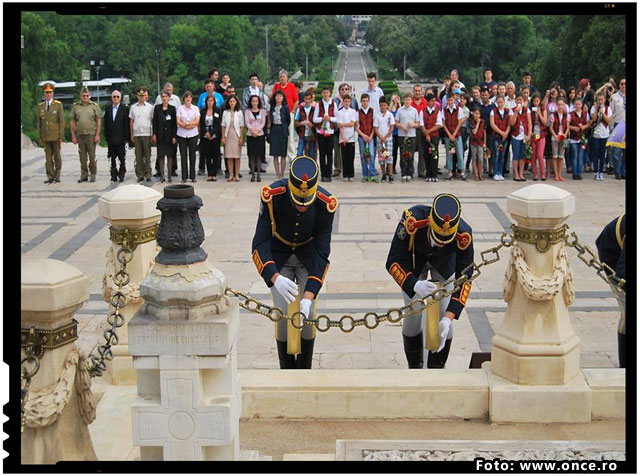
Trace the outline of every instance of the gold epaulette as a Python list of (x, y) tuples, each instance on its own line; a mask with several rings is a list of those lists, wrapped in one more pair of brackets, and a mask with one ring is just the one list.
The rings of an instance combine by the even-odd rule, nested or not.
[(459, 233), (459, 231), (456, 235), (455, 240), (456, 238), (458, 248), (462, 251), (466, 250), (468, 248), (472, 241), (472, 237), (470, 233), (469, 232), (465, 232)]
[(263, 202), (267, 203), (271, 202), (273, 196), (280, 195), (286, 193), (286, 187), (282, 186), (272, 188), (268, 185), (264, 185), (261, 189), (260, 195)]
[(46, 101), (43, 101), (38, 104), (41, 105), (42, 105), (46, 103)]
[(60, 104), (62, 103), (58, 100), (54, 99), (53, 102), (55, 104)]
[(331, 213), (334, 213), (337, 208), (338, 204), (338, 198), (332, 195), (330, 197), (319, 191), (317, 193), (317, 197), (322, 201), (326, 203), (327, 210)]

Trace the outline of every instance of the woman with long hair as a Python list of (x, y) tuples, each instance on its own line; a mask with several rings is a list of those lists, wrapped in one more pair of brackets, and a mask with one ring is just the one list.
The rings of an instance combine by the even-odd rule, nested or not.
[(256, 95), (251, 95), (248, 102), (248, 107), (245, 111), (245, 122), (247, 129), (247, 152), (251, 174), (251, 182), (261, 182), (260, 171), (260, 166), (265, 155), (265, 143), (264, 128), (266, 121), (266, 111), (263, 106), (260, 97)]
[(220, 161), (221, 121), (220, 112), (216, 105), (216, 100), (212, 93), (206, 96), (204, 108), (201, 109), (200, 120), (201, 142), (201, 153), (205, 162), (208, 176), (207, 181), (216, 181), (217, 172), (220, 167)]
[(179, 107), (176, 115), (178, 128), (177, 133), (181, 159), (182, 177), (182, 183), (186, 182), (187, 178), (190, 178), (192, 182), (196, 183), (195, 159), (196, 161), (196, 147), (199, 134), (198, 130), (200, 121), (200, 111), (198, 107), (192, 104), (193, 95), (190, 91), (186, 91), (183, 95), (183, 100), (184, 104)]
[(222, 142), (224, 146), (225, 157), (229, 171), (229, 175), (228, 182), (234, 181), (239, 182), (240, 160), (243, 141), (244, 123), (244, 117), (242, 113), (239, 100), (235, 95), (230, 95), (226, 101), (228, 108), (223, 112), (222, 123)]
[(285, 173), (286, 163), (287, 145), (290, 116), (286, 98), (282, 90), (276, 90), (271, 99), (270, 104), (270, 111), (268, 117), (268, 128), (269, 134), (270, 152), (272, 156), (276, 173), (276, 180), (282, 179)]

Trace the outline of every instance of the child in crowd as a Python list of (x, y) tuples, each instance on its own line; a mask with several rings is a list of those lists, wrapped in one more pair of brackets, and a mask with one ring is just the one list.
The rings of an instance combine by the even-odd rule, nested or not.
[(356, 125), (356, 131), (358, 135), (358, 140), (361, 162), (363, 176), (362, 181), (365, 182), (367, 181), (376, 182), (375, 169), (375, 150), (373, 138), (374, 136), (373, 124), (374, 120), (374, 111), (373, 107), (369, 107), (370, 97), (368, 93), (362, 93), (360, 101), (361, 106), (358, 110), (358, 121)]
[(509, 120), (512, 112), (505, 108), (505, 99), (503, 95), (499, 94), (495, 99), (496, 108), (490, 112), (490, 123), (493, 134), (494, 149), (496, 153), (494, 157), (493, 168), (494, 175), (493, 179), (497, 181), (504, 181), (504, 177), (502, 174), (504, 163), (504, 159), (506, 144), (510, 130)]
[(420, 126), (417, 110), (411, 106), (412, 94), (407, 92), (404, 97), (404, 103), (403, 107), (399, 109), (396, 115), (396, 127), (398, 127), (398, 137), (402, 144), (401, 149), (401, 171), (402, 179), (404, 182), (411, 180), (414, 172), (413, 157), (416, 150), (416, 128)]
[(512, 114), (510, 117), (510, 122), (513, 169), (514, 181), (526, 181), (523, 174), (524, 170), (524, 143), (530, 141), (531, 135), (531, 118), (527, 107), (523, 105), (523, 100), (522, 93), (518, 92), (515, 97), (516, 105), (512, 110)]
[(295, 116), (294, 123), (299, 138), (297, 155), (302, 155), (304, 152), (306, 147), (308, 146), (308, 156), (315, 159), (315, 152), (316, 144), (315, 133), (313, 125), (313, 114), (314, 110), (313, 106), (314, 94), (310, 89), (307, 89), (304, 94), (304, 103), (299, 105)]
[(544, 154), (547, 132), (547, 110), (541, 106), (541, 96), (537, 93), (531, 98), (531, 109), (533, 130), (532, 151), (532, 155), (531, 160), (532, 164), (533, 180), (536, 181), (540, 179), (546, 182), (545, 163)]
[(476, 181), (481, 181), (485, 179), (482, 177), (483, 161), (483, 152), (486, 145), (486, 131), (480, 109), (476, 107), (473, 112), (470, 124), (471, 130), (470, 149), (469, 156), (472, 162), (472, 166)]
[[(463, 155), (469, 148), (469, 143), (468, 139), (470, 135), (469, 127), (468, 125), (471, 112), (468, 106), (471, 97), (467, 94), (463, 94), (460, 98), (459, 107), (462, 108), (465, 119), (465, 125), (461, 128), (461, 133), (463, 145)], [(468, 174), (470, 170), (469, 165), (470, 167), (471, 154), (467, 153), (467, 159), (465, 165), (465, 172)]]
[(447, 105), (441, 112), (441, 118), (445, 135), (445, 145), (447, 161), (448, 176), (448, 180), (452, 180), (453, 176), (453, 155), (451, 151), (454, 147), (457, 160), (457, 168), (462, 172), (460, 178), (466, 181), (466, 176), (464, 172), (463, 147), (461, 134), (461, 130), (466, 120), (464, 113), (461, 107), (455, 105), (455, 99), (454, 95), (447, 95)]
[[(398, 154), (398, 150), (400, 149), (401, 145), (400, 141), (398, 137), (398, 128), (394, 127), (392, 135), (393, 143), (393, 174), (396, 175), (396, 169)], [(400, 97), (396, 92), (391, 94), (391, 104), (389, 108), (389, 112), (394, 116), (394, 122), (398, 110), (402, 107)]]
[(581, 97), (574, 97), (574, 109), (569, 115), (570, 142), (572, 162), (572, 176), (573, 180), (583, 180), (582, 173), (584, 158), (586, 154), (586, 136), (584, 142), (582, 139), (583, 135), (590, 125), (588, 112), (583, 110)]
[(357, 111), (351, 108), (351, 97), (347, 95), (343, 99), (343, 108), (338, 111), (336, 117), (336, 121), (339, 131), (339, 142), (341, 149), (341, 154), (343, 171), (343, 181), (353, 182), (354, 173), (354, 165), (355, 149), (356, 131), (355, 127), (357, 123), (358, 115)]
[(605, 93), (599, 93), (596, 98), (596, 102), (591, 109), (591, 116), (594, 129), (592, 138), (594, 150), (593, 162), (594, 168), (594, 179), (600, 181), (604, 180), (604, 171), (606, 156), (606, 142), (609, 136), (609, 132), (608, 127), (611, 120), (610, 108), (605, 103)]
[(422, 133), (424, 134), (427, 142), (427, 149), (425, 150), (426, 164), (426, 177), (425, 181), (430, 182), (438, 182), (437, 171), (438, 163), (439, 130), (442, 126), (442, 119), (440, 113), (440, 109), (437, 104), (437, 97), (432, 93), (426, 94), (427, 106), (420, 114), (420, 124)]
[(564, 159), (564, 151), (566, 144), (566, 140), (569, 130), (569, 116), (566, 112), (565, 102), (563, 97), (559, 96), (556, 102), (557, 110), (551, 114), (550, 123), (552, 157), (552, 161), (554, 176), (554, 180), (559, 181), (564, 181), (562, 174), (562, 163)]
[(389, 183), (393, 183), (392, 163), (391, 154), (393, 146), (393, 141), (392, 134), (395, 127), (395, 121), (394, 117), (388, 110), (388, 104), (384, 96), (379, 99), (380, 112), (374, 119), (374, 131), (380, 145), (378, 154), (382, 176), (381, 182), (386, 182), (388, 177)]

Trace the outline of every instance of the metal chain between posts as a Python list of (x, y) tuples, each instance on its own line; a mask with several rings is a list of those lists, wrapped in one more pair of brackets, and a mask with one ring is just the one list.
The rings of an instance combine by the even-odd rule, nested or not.
[[(404, 318), (414, 313), (422, 312), (428, 305), (437, 302), (455, 293), (466, 283), (475, 280), (481, 273), (481, 267), (500, 261), (499, 250), (503, 247), (507, 248), (513, 245), (514, 239), (512, 234), (503, 233), (498, 246), (485, 250), (480, 253), (482, 260), (479, 264), (473, 263), (466, 267), (458, 278), (452, 278), (438, 286), (432, 293), (425, 297), (412, 300), (409, 304), (399, 308), (393, 308), (382, 314), (375, 312), (367, 312), (362, 319), (357, 319), (347, 313), (337, 320), (332, 320), (325, 314), (320, 315), (313, 319), (307, 318), (301, 312), (296, 312), (289, 316), (280, 309), (261, 302), (243, 293), (230, 288), (225, 289), (225, 294), (244, 299), (239, 301), (239, 306), (251, 312), (264, 315), (274, 322), (278, 322), (282, 319), (289, 319), (295, 328), (300, 329), (305, 325), (315, 325), (318, 331), (325, 332), (334, 327), (346, 333), (353, 331), (356, 327), (363, 326), (373, 331), (381, 322), (387, 321), (393, 323), (398, 323)], [(301, 319), (299, 326), (295, 324), (295, 319), (299, 314)], [(449, 292), (444, 288), (453, 283), (454, 287)], [(466, 275), (472, 269), (471, 276)]]
[[(31, 384), (31, 379), (36, 375), (40, 368), (40, 362), (38, 358), (34, 353), (33, 346), (29, 345), (25, 349), (26, 356), (21, 360), (21, 433), (23, 433), (25, 428), (26, 418), (25, 408), (28, 397), (30, 384)], [(26, 367), (24, 363), (33, 364), (33, 368), (29, 371)], [(31, 327), (30, 331), (35, 333), (35, 328)]]
[[(615, 276), (615, 271), (605, 263), (598, 260), (593, 250), (588, 246), (580, 243), (576, 232), (570, 232), (572, 233), (565, 236), (565, 246), (575, 248), (578, 252), (578, 258), (586, 264), (587, 266), (596, 270), (596, 274), (607, 283), (614, 286), (618, 294), (627, 297), (623, 287), (625, 284), (625, 280)], [(617, 294), (615, 298), (619, 300)]]
[[(107, 317), (107, 321), (112, 327), (104, 331), (103, 335), (106, 342), (98, 347), (98, 355), (93, 355), (93, 349), (89, 356), (90, 364), (88, 364), (87, 369), (91, 377), (99, 377), (106, 369), (106, 361), (113, 361), (113, 353), (111, 347), (119, 343), (119, 338), (116, 329), (123, 326), (125, 322), (125, 317), (120, 313), (120, 308), (125, 306), (126, 302), (125, 296), (122, 292), (122, 287), (126, 286), (130, 281), (130, 277), (126, 270), (126, 266), (133, 258), (133, 252), (137, 245), (135, 241), (130, 249), (128, 240), (124, 239), (122, 245), (116, 254), (116, 258), (122, 268), (113, 276), (113, 282), (118, 288), (111, 298), (110, 303), (114, 310), (109, 313)], [(129, 230), (125, 230), (125, 235), (128, 231)]]

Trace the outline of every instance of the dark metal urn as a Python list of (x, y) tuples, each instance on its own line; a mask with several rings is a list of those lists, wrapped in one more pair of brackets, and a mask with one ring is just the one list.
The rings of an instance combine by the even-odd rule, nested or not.
[(162, 248), (161, 252), (156, 256), (156, 262), (165, 265), (184, 265), (205, 261), (208, 255), (200, 246), (204, 240), (204, 230), (200, 219), (198, 210), (203, 204), (202, 199), (194, 194), (193, 186), (184, 184), (168, 185), (164, 189), (164, 197), (158, 201), (157, 208), (161, 211), (162, 215), (157, 234), (156, 241)]

